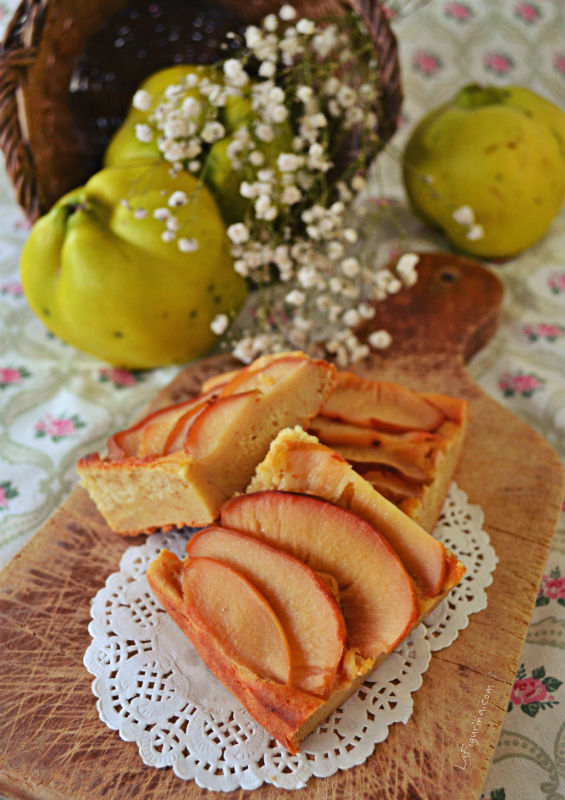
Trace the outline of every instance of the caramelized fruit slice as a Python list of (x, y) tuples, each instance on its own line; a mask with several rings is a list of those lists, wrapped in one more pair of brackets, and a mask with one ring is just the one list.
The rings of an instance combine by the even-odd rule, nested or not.
[(427, 482), (433, 478), (435, 466), (435, 455), (437, 451), (437, 443), (428, 441), (402, 441), (380, 446), (346, 445), (334, 445), (332, 449), (353, 465), (362, 464), (369, 464), (385, 466), (395, 469), (408, 479), (418, 482)]
[(447, 567), (447, 552), (442, 543), (431, 535), (380, 494), (341, 457), (332, 450), (299, 429), (288, 429), (281, 432), (273, 442), (267, 456), (257, 469), (248, 491), (274, 489), (306, 493), (326, 498), (366, 520), (381, 532), (398, 555), (423, 595), (434, 597), (443, 590)]
[(389, 431), (434, 430), (443, 422), (444, 415), (438, 408), (425, 400), (417, 393), (399, 384), (387, 382), (381, 382), (364, 379), (352, 373), (344, 371), (339, 373), (337, 386), (322, 408), (321, 415), (365, 427), (374, 427)]
[(213, 558), (227, 564), (242, 574), (257, 588), (270, 604), (285, 630), (292, 654), (293, 670), (293, 684), (305, 691), (324, 697), (330, 693), (343, 652), (346, 632), (344, 620), (338, 605), (324, 581), (308, 566), (287, 552), (241, 532), (219, 527), (203, 529), (193, 536), (187, 546), (187, 556)]
[(371, 465), (365, 470), (361, 469), (357, 470), (362, 476), (368, 482), (378, 491), (388, 499), (397, 504), (408, 498), (416, 498), (421, 493), (422, 489), (421, 485), (409, 481), (397, 474), (388, 470), (375, 468)]
[(332, 574), (338, 581), (341, 602), (348, 633), (348, 646), (357, 649), (363, 656), (375, 659), (385, 652), (390, 652), (405, 635), (417, 618), (418, 608), (413, 585), (398, 557), (378, 532), (365, 521), (331, 503), (312, 497), (275, 491), (236, 496), (221, 508), (221, 525), (248, 532), (277, 547), (287, 550), (315, 570)]
[(292, 671), (291, 654), (286, 635), (278, 618), (264, 596), (240, 573), (224, 563), (208, 558), (201, 557), (187, 559), (182, 570), (182, 589), (186, 611), (198, 627), (205, 629), (211, 636), (219, 641), (223, 649), (233, 660), (244, 665), (260, 676), (285, 684), (291, 683)]
[(259, 360), (249, 367), (241, 370), (222, 388), (222, 396), (253, 390), (258, 390), (264, 393), (272, 389), (276, 384), (283, 385), (285, 381), (292, 380), (301, 373), (314, 372), (321, 364), (330, 372), (333, 368), (324, 362), (312, 360), (303, 354), (287, 354), (276, 357), (272, 356)]
[(162, 453), (165, 440), (170, 429), (178, 419), (207, 398), (201, 396), (174, 404), (159, 409), (146, 416), (129, 428), (113, 434), (107, 441), (108, 459), (113, 460), (138, 456), (157, 455)]
[(228, 468), (230, 453), (225, 453), (225, 441), (235, 442), (238, 431), (244, 429), (247, 420), (253, 418), (257, 402), (261, 396), (259, 391), (251, 391), (219, 398), (200, 414), (191, 426), (185, 441), (184, 449), (193, 456), (195, 461), (205, 460), (212, 462), (218, 457), (218, 470)]
[(169, 431), (163, 447), (163, 453), (167, 454), (179, 451), (183, 449), (187, 439), (189, 431), (197, 418), (210, 405), (210, 401), (203, 401), (177, 419), (174, 425)]

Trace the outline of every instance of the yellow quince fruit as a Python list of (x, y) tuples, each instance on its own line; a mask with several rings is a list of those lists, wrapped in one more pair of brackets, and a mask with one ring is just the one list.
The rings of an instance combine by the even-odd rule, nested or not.
[[(217, 340), (209, 325), (218, 314), (234, 315), (243, 304), (247, 292), (245, 282), (234, 270), (225, 226), (210, 192), (187, 172), (172, 177), (167, 163), (129, 162), (99, 171), (83, 186), (63, 196), (48, 213), (35, 223), (21, 253), (21, 282), (31, 308), (52, 332), (68, 343), (107, 362), (127, 368), (140, 369), (185, 362), (208, 353)], [(162, 239), (168, 215), (176, 216), (176, 237), (171, 242)], [(171, 208), (166, 202), (174, 193), (180, 205)]]
[[(182, 86), (181, 93), (183, 99), (192, 98), (200, 103), (201, 109), (195, 119), (199, 125), (205, 116), (208, 101), (200, 92), (197, 85), (190, 87), (185, 86), (185, 79), (189, 76), (194, 76), (199, 80), (205, 77), (214, 82), (222, 82), (222, 75), (214, 66), (182, 64), (163, 69), (149, 76), (139, 87), (130, 105), (126, 117), (109, 142), (104, 155), (103, 166), (112, 166), (128, 160), (151, 159), (163, 158), (157, 144), (158, 134), (154, 128), (152, 138), (147, 141), (142, 140), (139, 126), (145, 126), (158, 105), (166, 101), (166, 90), (171, 86)], [(147, 99), (143, 107), (139, 107), (134, 103), (135, 97), (142, 93), (146, 93)]]
[[(278, 154), (291, 151), (293, 138), (292, 129), (287, 121), (272, 125), (273, 137), (271, 141), (261, 141), (254, 131), (258, 117), (252, 106), (253, 81), (235, 94), (227, 91), (222, 105), (213, 108), (208, 97), (200, 91), (198, 82), (202, 80), (224, 88), (224, 77), (217, 65), (190, 65), (184, 64), (158, 71), (143, 82), (133, 98), (145, 93), (143, 109), (133, 102), (124, 121), (109, 143), (104, 158), (104, 166), (116, 165), (128, 160), (164, 159), (158, 144), (160, 134), (152, 117), (159, 104), (166, 103), (169, 87), (178, 85), (181, 101), (177, 98), (172, 100), (178, 112), (175, 116), (178, 133), (170, 137), (179, 141), (191, 138), (198, 139), (203, 125), (210, 119), (216, 119), (224, 128), (225, 134), (214, 143), (201, 142), (202, 152), (198, 154), (201, 165), (198, 175), (212, 192), (226, 223), (243, 220), (251, 205), (251, 201), (240, 194), (241, 183), (246, 180), (254, 182), (258, 170), (247, 161), (250, 150), (256, 150), (262, 155), (264, 169), (276, 169)], [(199, 104), (200, 112), (189, 119), (197, 128), (190, 134), (183, 134), (183, 124), (187, 121), (180, 108), (190, 97)], [(230, 148), (244, 127), (248, 130), (249, 146), (239, 159), (230, 157)], [(186, 79), (194, 75), (194, 87), (186, 86)], [(147, 135), (147, 141), (140, 140)]]
[(559, 107), (525, 87), (500, 87), (469, 85), (460, 90), (453, 99), (434, 110), (419, 122), (410, 137), (403, 155), (403, 180), (409, 200), (416, 213), (428, 223), (441, 229), (454, 246), (468, 253), (488, 258), (501, 258), (514, 256), (530, 246), (544, 235), (561, 207), (565, 194), (565, 114)]

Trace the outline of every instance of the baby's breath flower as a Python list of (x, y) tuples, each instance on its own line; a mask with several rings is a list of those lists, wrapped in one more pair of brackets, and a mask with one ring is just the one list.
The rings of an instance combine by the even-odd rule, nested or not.
[(234, 261), (234, 270), (243, 277), (248, 277), (249, 273), (249, 269), (247, 263), (244, 259), (238, 259)]
[(199, 247), (199, 243), (197, 239), (194, 238), (180, 237), (177, 242), (179, 250), (186, 253), (196, 251)]
[(286, 295), (286, 302), (292, 305), (299, 306), (303, 304), (305, 300), (305, 294), (297, 289), (294, 289)]
[(458, 224), (466, 226), (474, 224), (475, 218), (474, 211), (469, 205), (464, 205), (459, 207), (453, 212), (452, 217)]
[(241, 87), (247, 84), (250, 78), (243, 68), (241, 61), (232, 58), (224, 62), (224, 73), (227, 84), (236, 87)]
[(357, 95), (355, 91), (349, 86), (342, 84), (339, 88), (336, 96), (337, 100), (343, 108), (349, 108), (355, 103), (357, 99)]
[(278, 20), (275, 14), (270, 13), (263, 20), (263, 27), (266, 31), (273, 32), (277, 30), (278, 26)]
[(338, 41), (336, 25), (330, 24), (321, 32), (313, 36), (312, 43), (313, 48), (322, 59), (326, 58), (337, 45)]
[(345, 249), (342, 243), (336, 240), (329, 242), (327, 248), (327, 253), (329, 258), (333, 261), (335, 261), (342, 257), (344, 254)]
[(311, 20), (304, 18), (298, 20), (296, 27), (297, 32), (303, 35), (310, 36), (315, 33), (316, 29), (315, 23)]
[(223, 138), (225, 134), (225, 128), (219, 121), (211, 121), (206, 123), (202, 130), (201, 135), (203, 141), (210, 144), (215, 142)]
[(475, 241), (483, 238), (484, 234), (484, 230), (482, 225), (478, 224), (473, 224), (469, 229), (466, 234), (466, 238), (471, 241)]
[(230, 239), (236, 244), (240, 244), (248, 241), (249, 237), (249, 230), (244, 223), (234, 223), (228, 227), (227, 232)]
[(151, 110), (152, 100), (152, 96), (147, 90), (141, 89), (134, 93), (132, 101), (132, 106), (136, 109), (145, 112)]
[(353, 178), (351, 182), (351, 187), (357, 192), (361, 192), (365, 188), (366, 184), (366, 180), (364, 176), (358, 173)]
[(172, 84), (167, 86), (164, 93), (167, 99), (174, 99), (180, 95), (183, 90), (182, 84)]
[(171, 194), (168, 200), (168, 205), (171, 207), (177, 207), (181, 206), (186, 205), (188, 201), (187, 193), (181, 190), (177, 190)]
[(285, 187), (283, 191), (280, 196), (281, 202), (286, 205), (292, 205), (299, 202), (302, 198), (302, 193), (299, 188), (294, 185), (290, 185), (292, 186)]
[(348, 278), (352, 278), (356, 276), (359, 272), (359, 262), (357, 258), (353, 257), (347, 257), (342, 261), (340, 265), (342, 273)]
[(298, 100), (305, 104), (309, 104), (314, 96), (314, 92), (312, 86), (302, 85), (297, 88), (296, 92), (296, 96)]
[(189, 118), (198, 117), (202, 112), (202, 104), (194, 97), (189, 95), (183, 100), (181, 108), (184, 115)]
[(249, 154), (248, 160), (252, 166), (258, 167), (265, 163), (265, 156), (261, 151), (257, 150), (252, 150)]
[(254, 357), (254, 353), (253, 340), (247, 336), (236, 343), (233, 349), (233, 356), (244, 363), (248, 363), (252, 361)]
[(265, 60), (260, 65), (258, 71), (259, 77), (270, 78), (274, 77), (276, 70), (276, 66), (274, 62)]
[(411, 286), (415, 284), (418, 278), (416, 268), (419, 261), (419, 256), (413, 253), (406, 253), (401, 256), (396, 265), (395, 269), (402, 282), (406, 286)]
[(229, 317), (225, 314), (218, 314), (212, 321), (210, 325), (211, 330), (217, 335), (221, 335), (227, 330), (229, 323)]
[(269, 196), (265, 194), (260, 194), (255, 203), (254, 206), (257, 218), (271, 221), (275, 219), (278, 213), (276, 207), (272, 205)]
[(352, 244), (357, 242), (358, 238), (358, 235), (356, 230), (352, 228), (345, 228), (343, 231), (343, 236), (346, 241)]
[(273, 141), (275, 137), (275, 133), (271, 125), (266, 123), (258, 123), (255, 127), (255, 133), (257, 137), (260, 141), (268, 143)]
[(282, 172), (293, 172), (300, 168), (303, 165), (304, 161), (303, 157), (292, 153), (280, 153), (277, 159), (277, 167)]
[[(363, 224), (352, 212), (354, 199), (365, 189), (365, 176), (376, 145), (376, 113), (379, 91), (377, 67), (366, 31), (359, 17), (348, 10), (337, 24), (298, 17), (293, 5), (283, 4), (279, 10), (231, 38), (241, 47), (218, 65), (218, 78), (192, 73), (165, 90), (154, 107), (151, 96), (137, 95), (134, 101), (149, 113), (136, 132), (141, 141), (155, 141), (173, 176), (187, 170), (206, 185), (211, 147), (222, 140), (233, 179), (242, 198), (242, 215), (226, 228), (235, 271), (259, 290), (250, 296), (249, 318), (234, 335), (228, 313), (216, 315), (210, 326), (240, 360), (248, 362), (260, 354), (298, 347), (323, 357), (331, 355), (341, 367), (369, 354), (369, 345), (359, 339), (354, 329), (362, 322), (376, 317), (377, 302), (417, 280), (415, 264), (405, 255), (390, 272), (367, 263), (351, 219)], [(183, 235), (182, 223), (173, 210), (193, 200), (187, 192), (162, 192), (162, 206), (153, 215), (163, 225), (162, 237), (187, 254), (198, 248), (198, 241)], [(359, 156), (336, 182), (330, 177), (336, 154), (354, 127), (359, 140)], [(245, 120), (226, 129), (228, 116), (222, 111), (232, 97), (251, 105)], [(388, 346), (390, 335), (378, 330), (369, 344), (374, 347)], [(355, 60), (355, 70), (340, 65)], [(246, 64), (253, 64), (253, 81)]]
[(276, 124), (282, 123), (288, 118), (289, 114), (288, 109), (283, 105), (275, 105), (270, 109), (269, 113), (269, 117), (272, 122)]
[(368, 337), (368, 341), (369, 345), (375, 349), (385, 349), (391, 344), (392, 340), (390, 333), (385, 330), (379, 330), (371, 333)]
[(388, 283), (386, 289), (389, 294), (397, 294), (402, 288), (402, 282), (397, 279), (393, 277)]
[(343, 321), (347, 326), (352, 327), (358, 325), (361, 319), (359, 312), (355, 309), (349, 309), (343, 313)]
[(152, 142), (154, 135), (153, 129), (149, 125), (144, 123), (140, 123), (135, 125), (135, 133), (136, 137), (140, 142), (147, 143)]
[(177, 162), (182, 160), (185, 156), (185, 149), (181, 143), (169, 140), (165, 144), (163, 151), (164, 158), (170, 162)]
[(298, 280), (301, 286), (305, 288), (310, 288), (317, 285), (319, 278), (317, 271), (313, 266), (307, 266), (300, 269), (297, 274)]
[(260, 28), (254, 25), (251, 25), (246, 28), (244, 36), (245, 36), (246, 47), (253, 49), (258, 46), (263, 39), (263, 34)]
[(188, 129), (187, 120), (180, 117), (170, 117), (165, 123), (163, 127), (163, 132), (166, 138), (171, 139), (179, 138), (188, 134)]
[(294, 20), (296, 16), (296, 12), (293, 6), (289, 4), (285, 4), (281, 6), (279, 12), (279, 16), (281, 20), (286, 21)]

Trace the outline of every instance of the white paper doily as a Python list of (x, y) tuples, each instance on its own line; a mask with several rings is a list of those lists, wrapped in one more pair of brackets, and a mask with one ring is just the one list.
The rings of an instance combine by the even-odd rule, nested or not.
[(92, 603), (89, 631), (92, 641), (84, 656), (85, 667), (95, 677), (92, 686), (101, 720), (125, 740), (135, 742), (145, 764), (156, 767), (172, 767), (178, 778), (195, 780), (199, 786), (215, 791), (249, 790), (268, 782), (281, 789), (299, 789), (313, 776), (325, 777), (364, 762), (377, 744), (386, 738), (390, 724), (408, 721), (413, 707), (412, 693), (420, 687), (432, 653), (450, 644), (468, 623), (469, 615), (486, 607), (486, 587), (490, 584), (497, 559), (483, 526), (482, 509), (468, 503), (466, 494), (453, 483), (435, 532), (468, 568), (465, 578), (427, 620), (410, 635), (358, 691), (305, 741), (298, 755), (292, 755), (270, 737), (207, 669), (186, 637), (157, 603), (145, 579), (145, 569), (163, 547), (184, 556), (187, 533), (153, 534), (143, 546), (131, 547), (122, 556), (120, 571), (111, 575)]

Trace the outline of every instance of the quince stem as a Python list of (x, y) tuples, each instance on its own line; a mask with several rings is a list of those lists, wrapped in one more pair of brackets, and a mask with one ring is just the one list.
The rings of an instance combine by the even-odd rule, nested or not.
[(510, 93), (506, 89), (492, 86), (484, 87), (478, 84), (471, 84), (462, 88), (455, 99), (455, 105), (465, 108), (474, 108), (489, 105), (495, 105), (503, 103)]

